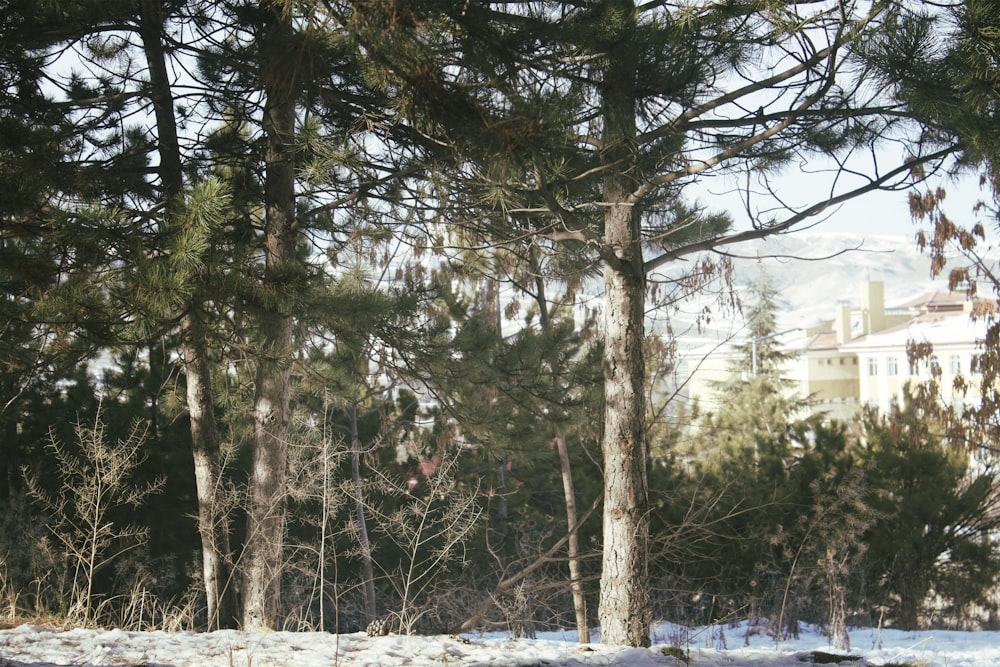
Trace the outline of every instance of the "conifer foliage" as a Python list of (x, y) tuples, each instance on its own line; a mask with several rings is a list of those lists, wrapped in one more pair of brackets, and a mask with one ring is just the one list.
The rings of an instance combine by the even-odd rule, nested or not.
[[(369, 542), (368, 520), (423, 506), (424, 516), (450, 517), (439, 497), (384, 495), (385, 509), (368, 505), (377, 487), (405, 493), (395, 477), (455, 461), (439, 486), (460, 496), (462, 540), (480, 539), (491, 566), (476, 574), (479, 588), (513, 595), (519, 624), (531, 615), (508, 584), (540, 570), (565, 543), (569, 587), (581, 639), (588, 637), (588, 573), (599, 573), (597, 618), (605, 642), (641, 646), (650, 643), (649, 382), (656, 375), (647, 325), (671, 284), (696, 292), (727, 272), (727, 261), (702, 255), (734, 242), (783, 233), (847, 198), (906, 185), (910, 175), (942, 167), (956, 150), (968, 158), (991, 156), (992, 63), (981, 57), (995, 26), (979, 0), (957, 12), (964, 35), (944, 60), (890, 58), (896, 45), (920, 56), (931, 20), (881, 3), (696, 2), (438, 2), (434, 0), (199, 0), (36, 3), (14, 0), (0, 11), (0, 311), (1, 408), (7, 473), (39, 458), (32, 410), (60, 404), (74, 386), (114, 395), (150, 419), (159, 438), (177, 417), (189, 430), (184, 492), (197, 509), (203, 627), (279, 628), (291, 608), (285, 539), (291, 529), (321, 541), (307, 562), (314, 573), (336, 571), (329, 525), (350, 503), (349, 553), (360, 553), (364, 625), (378, 612), (380, 592), (393, 587), (408, 628), (414, 628), (431, 589), (411, 586), (376, 557), (394, 549)], [(841, 431), (800, 423), (773, 370), (780, 362), (764, 283), (761, 306), (750, 314), (752, 376), (731, 391), (733, 414), (760, 408), (744, 424), (717, 414), (712, 425), (762, 483), (792, 486), (801, 519), (784, 536), (772, 525), (752, 525), (772, 542), (756, 545), (757, 563), (735, 565), (748, 582), (765, 572), (785, 594), (799, 583), (824, 589), (831, 609), (850, 605), (843, 562), (870, 517), (854, 517), (821, 572), (812, 567), (836, 538), (820, 528), (825, 517), (848, 516), (863, 485), (848, 467)], [(346, 451), (351, 483), (329, 486), (334, 439), (303, 436), (330, 418), (332, 404), (352, 415)], [(406, 393), (406, 427), (384, 425), (363, 443), (357, 411), (378, 412)], [(970, 62), (969, 96), (951, 94), (931, 105), (926, 85)], [(301, 461), (324, 465), (322, 500), (289, 485), (289, 468)], [(706, 184), (742, 195), (743, 211), (710, 211), (701, 201)], [(778, 175), (819, 159), (810, 188), (781, 193)], [(297, 494), (323, 513), (320, 521), (289, 521), (289, 499)], [(118, 381), (66, 380), (109, 364), (124, 370)], [(578, 517), (577, 501), (603, 509), (601, 533)], [(885, 163), (881, 146), (904, 141), (909, 151), (902, 163)], [(333, 586), (319, 582), (318, 618), (326, 625)], [(866, 83), (872, 70), (899, 84), (895, 96)], [(524, 481), (560, 478), (563, 493), (546, 495)], [(796, 467), (796, 449), (811, 436), (819, 443)], [(587, 560), (587, 544), (601, 544), (601, 566)], [(334, 502), (324, 494), (341, 487), (354, 503)], [(782, 598), (779, 625), (796, 615)], [(411, 550), (409, 564), (437, 562)], [(289, 449), (319, 442), (323, 453)], [(466, 545), (446, 541), (450, 559)]]
[[(962, 617), (964, 612), (978, 605), (991, 604), (983, 595), (1000, 572), (1000, 555), (989, 536), (996, 528), (1000, 494), (991, 463), (979, 457), (970, 458), (968, 448), (945, 435), (939, 414), (910, 399), (899, 413), (881, 417), (869, 413), (864, 421), (866, 447), (860, 453), (861, 465), (868, 471), (871, 493), (869, 501), (878, 518), (868, 536), (870, 568), (881, 576), (872, 579), (875, 590), (869, 594), (882, 600), (900, 627), (914, 630), (928, 615), (937, 614), (944, 619)], [(931, 595), (937, 603), (935, 612), (927, 608)]]
[[(899, 186), (914, 165), (945, 158), (953, 149), (947, 142), (934, 153), (913, 153), (905, 164), (881, 165), (847, 188), (837, 183), (836, 173), (846, 172), (851, 154), (900, 136), (898, 102), (863, 84), (864, 64), (854, 58), (869, 39), (887, 28), (885, 6), (840, 2), (832, 6), (774, 3), (669, 4), (608, 0), (587, 4), (470, 2), (450, 8), (433, 2), (400, 4), (373, 0), (353, 2), (352, 24), (389, 91), (398, 92), (398, 109), (416, 128), (452, 154), (462, 204), (489, 210), (490, 233), (502, 241), (547, 240), (579, 247), (603, 271), (604, 403), (602, 450), (605, 478), (601, 624), (606, 641), (636, 645), (648, 644), (647, 560), (648, 504), (644, 341), (647, 289), (651, 278), (684, 256), (730, 243), (784, 232), (835, 203), (874, 190)], [(794, 203), (775, 191), (772, 177), (785, 166), (821, 156), (831, 160), (830, 179), (818, 184), (819, 199)], [(700, 179), (736, 177), (747, 207), (739, 228), (731, 231), (729, 217), (704, 211), (689, 192)]]

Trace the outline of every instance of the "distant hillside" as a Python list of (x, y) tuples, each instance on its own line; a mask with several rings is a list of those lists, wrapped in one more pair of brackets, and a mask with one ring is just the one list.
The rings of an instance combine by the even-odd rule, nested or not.
[(941, 278), (931, 280), (929, 258), (919, 252), (912, 238), (885, 236), (871, 236), (861, 240), (856, 235), (833, 233), (811, 233), (786, 235), (748, 244), (740, 244), (731, 248), (734, 253), (752, 257), (760, 256), (762, 260), (736, 259), (736, 282), (743, 290), (755, 283), (762, 264), (766, 268), (778, 293), (778, 308), (782, 325), (790, 327), (810, 325), (821, 319), (831, 319), (836, 303), (860, 304), (860, 285), (864, 280), (881, 281), (885, 284), (886, 305), (891, 305), (928, 291), (947, 289), (946, 281)]
[[(747, 302), (747, 290), (755, 284), (762, 266), (769, 272), (772, 284), (778, 293), (777, 304), (779, 330), (810, 326), (833, 318), (836, 304), (860, 305), (860, 286), (864, 280), (882, 281), (885, 286), (886, 305), (891, 306), (930, 291), (947, 289), (945, 279), (931, 279), (929, 258), (919, 252), (913, 239), (895, 236), (872, 236), (861, 240), (856, 235), (839, 233), (803, 233), (786, 235), (728, 247), (725, 251), (742, 258), (734, 259), (736, 290), (742, 300)], [(679, 335), (681, 348), (697, 351), (695, 357), (741, 337), (744, 322), (741, 316), (720, 308), (708, 296), (693, 300), (670, 318), (672, 330)], [(698, 314), (704, 314), (706, 308), (712, 313), (710, 321), (699, 328), (694, 323)]]

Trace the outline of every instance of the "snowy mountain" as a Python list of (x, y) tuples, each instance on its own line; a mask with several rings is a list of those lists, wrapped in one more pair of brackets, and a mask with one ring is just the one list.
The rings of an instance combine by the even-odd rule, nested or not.
[(736, 260), (736, 282), (744, 291), (755, 283), (762, 267), (767, 271), (777, 292), (781, 326), (794, 327), (811, 325), (822, 319), (831, 319), (837, 303), (860, 304), (860, 289), (862, 281), (882, 281), (885, 286), (886, 305), (891, 306), (926, 292), (947, 289), (946, 278), (931, 278), (929, 257), (919, 252), (913, 239), (896, 236), (869, 236), (861, 240), (856, 235), (833, 233), (811, 233), (786, 235), (731, 247), (729, 251), (747, 258)]
[[(929, 257), (919, 252), (913, 239), (897, 236), (870, 236), (862, 239), (856, 235), (840, 233), (803, 233), (773, 237), (758, 241), (727, 246), (724, 250), (734, 261), (734, 289), (744, 305), (753, 302), (749, 291), (757, 282), (762, 270), (766, 271), (777, 294), (778, 330), (814, 326), (824, 320), (832, 320), (838, 304), (860, 305), (862, 283), (867, 280), (884, 282), (885, 304), (890, 307), (927, 292), (947, 290), (946, 278), (931, 278)], [(695, 358), (718, 346), (741, 338), (745, 322), (741, 313), (719, 305), (717, 293), (723, 286), (715, 284), (716, 295), (708, 293), (690, 299), (676, 312), (670, 314), (670, 326), (678, 336), (681, 350), (696, 350)], [(650, 331), (656, 331), (658, 325), (654, 322)]]

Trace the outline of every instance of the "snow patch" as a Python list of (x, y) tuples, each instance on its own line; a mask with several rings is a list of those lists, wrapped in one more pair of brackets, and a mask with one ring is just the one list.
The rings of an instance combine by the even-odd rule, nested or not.
[[(650, 649), (576, 644), (570, 631), (541, 633), (536, 639), (517, 639), (498, 633), (451, 636), (404, 636), (368, 637), (364, 632), (342, 635), (313, 632), (246, 632), (230, 630), (207, 633), (126, 632), (119, 630), (53, 630), (32, 624), (0, 631), (0, 666), (50, 667), (54, 665), (212, 667), (380, 667), (387, 664), (420, 667), (455, 665), (482, 667), (579, 667), (619, 665), (633, 667), (677, 667), (685, 662), (663, 648), (672, 644), (655, 643)], [(853, 629), (851, 635), (853, 650), (838, 662), (819, 628), (805, 627), (798, 638), (775, 642), (772, 638), (754, 633), (749, 623), (730, 626), (692, 629), (662, 623), (653, 628), (654, 639), (687, 637), (682, 647), (691, 666), (801, 667), (810, 663), (856, 665), (917, 664), (929, 667), (982, 667), (1000, 663), (1000, 632), (966, 632), (954, 631), (908, 632), (885, 629)]]

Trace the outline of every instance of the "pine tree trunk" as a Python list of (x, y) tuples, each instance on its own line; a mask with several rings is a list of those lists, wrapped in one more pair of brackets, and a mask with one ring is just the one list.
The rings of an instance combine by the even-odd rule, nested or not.
[(235, 627), (237, 622), (235, 597), (227, 516), (218, 499), (221, 482), (221, 469), (218, 432), (210, 381), (210, 367), (203, 329), (191, 313), (184, 315), (181, 322), (182, 352), (185, 366), (187, 403), (189, 415), (198, 506), (198, 525), (202, 548), (202, 569), (206, 595), (209, 630)]
[(645, 276), (641, 242), (640, 207), (630, 196), (636, 179), (636, 119), (635, 60), (630, 51), (635, 9), (630, 1), (615, 2), (616, 23), (609, 26), (609, 48), (601, 86), (603, 131), (601, 156), (605, 175), (603, 185), (605, 238), (604, 251), (605, 322), (603, 362), (604, 386), (604, 413), (602, 443), (604, 473), (603, 550), (599, 613), (603, 643), (634, 646), (648, 646), (650, 617), (648, 583), (648, 515), (647, 450), (645, 428), (645, 370), (644, 366)]
[(368, 622), (375, 620), (377, 616), (377, 609), (374, 582), (374, 573), (370, 541), (367, 526), (364, 495), (360, 468), (361, 446), (358, 425), (357, 400), (353, 400), (351, 405), (350, 420), (352, 480), (355, 496), (355, 514), (361, 550), (364, 602)]
[[(648, 496), (646, 462), (643, 341), (644, 293), (641, 276), (636, 276), (631, 262), (617, 268), (610, 263), (605, 268), (606, 307), (605, 320), (604, 381), (604, 415), (602, 445), (604, 464), (603, 552), (599, 613), (603, 643), (633, 646), (649, 646), (648, 550)], [(627, 208), (617, 207), (620, 217), (628, 220)]]
[[(211, 373), (204, 329), (194, 314), (198, 304), (190, 303), (181, 321), (181, 349), (185, 369), (187, 397), (198, 504), (198, 525), (202, 548), (203, 576), (205, 587), (209, 630), (236, 626), (235, 586), (231, 582), (232, 570), (228, 524), (217, 498), (220, 482), (219, 438), (211, 387)], [(163, 17), (160, 3), (150, 0), (143, 0), (140, 7), (140, 33), (148, 66), (150, 94), (156, 121), (160, 178), (168, 217), (175, 215), (183, 187), (183, 175), (173, 98), (166, 66), (165, 53), (162, 39)]]
[(295, 170), (293, 141), (295, 128), (295, 95), (293, 29), (288, 11), (283, 3), (263, 3), (267, 19), (262, 37), (261, 76), (265, 98), (262, 122), (265, 139), (264, 207), (265, 211), (264, 252), (265, 263), (261, 289), (260, 336), (253, 416), (252, 463), (249, 484), (247, 536), (244, 555), (243, 624), (244, 629), (265, 628), (277, 629), (280, 621), (282, 560), (285, 524), (287, 443), (290, 417), (289, 393), (293, 319), (290, 306), (296, 286)]
[(581, 577), (579, 540), (578, 531), (578, 516), (569, 453), (565, 435), (560, 432), (555, 438), (561, 467), (567, 519), (567, 529), (568, 533), (567, 552), (572, 594), (577, 627), (580, 643), (590, 643), (590, 634), (587, 613), (586, 599), (584, 595)]
[[(567, 520), (567, 557), (570, 576), (570, 583), (579, 640), (580, 643), (590, 643), (590, 633), (586, 599), (583, 589), (580, 561), (580, 554), (578, 528), (578, 517), (570, 456), (565, 435), (557, 424), (555, 441), (561, 469)], [(542, 328), (549, 335), (553, 335), (553, 324), (546, 295), (546, 284), (538, 258), (538, 249), (533, 245), (529, 250), (529, 257), (536, 287), (535, 296)], [(554, 381), (554, 387), (558, 387), (558, 383)]]

